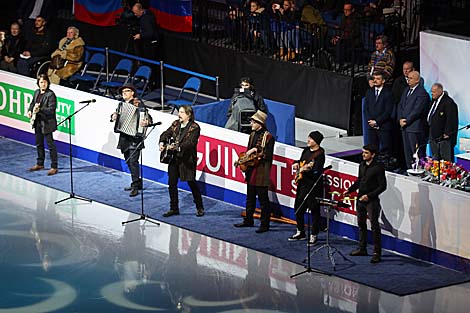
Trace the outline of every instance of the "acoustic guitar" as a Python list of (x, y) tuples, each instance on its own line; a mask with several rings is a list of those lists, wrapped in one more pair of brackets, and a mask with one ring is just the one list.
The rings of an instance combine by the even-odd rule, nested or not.
[(175, 156), (177, 149), (177, 145), (172, 136), (168, 142), (168, 143), (164, 145), (164, 149), (160, 154), (160, 162), (163, 163), (168, 164), (172, 161)]
[(241, 172), (246, 172), (249, 167), (250, 167), (254, 168), (258, 166), (263, 154), (261, 153), (254, 153), (250, 155), (246, 155), (246, 154), (247, 153), (243, 152), (239, 154), (239, 159), (235, 162), (235, 166), (240, 167)]

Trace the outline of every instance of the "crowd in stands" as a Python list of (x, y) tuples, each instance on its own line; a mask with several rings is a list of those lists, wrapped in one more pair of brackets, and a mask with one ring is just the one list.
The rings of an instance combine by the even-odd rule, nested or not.
[(386, 31), (384, 26), (388, 23), (387, 15), (395, 16), (396, 8), (400, 1), (386, 0), (354, 0), (350, 1), (338, 0), (248, 0), (242, 1), (232, 0), (227, 2), (229, 6), (225, 24), (226, 32), (229, 37), (229, 42), (237, 45), (244, 50), (256, 50), (264, 54), (270, 54), (274, 57), (287, 61), (305, 62), (321, 49), (331, 52), (335, 57), (335, 63), (354, 62), (355, 54), (359, 54), (363, 47), (369, 49), (373, 47), (369, 42), (377, 35), (387, 32), (394, 33), (395, 29), (388, 27)]

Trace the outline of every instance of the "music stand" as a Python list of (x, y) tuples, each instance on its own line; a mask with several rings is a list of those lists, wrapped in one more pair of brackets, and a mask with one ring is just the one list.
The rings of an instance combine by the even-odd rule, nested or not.
[[(141, 209), (140, 216), (137, 218), (122, 222), (122, 226), (126, 225), (126, 224), (142, 220), (150, 222), (159, 226), (161, 224), (157, 222), (150, 219), (151, 217), (145, 214), (144, 211), (144, 188), (143, 183), (144, 185), (143, 172), (143, 151), (141, 151), (140, 158), (140, 172), (139, 174), (142, 181), (142, 189), (140, 193), (141, 195)], [(149, 135), (154, 130), (156, 125), (153, 125), (151, 129), (143, 138), (141, 142), (137, 145), (135, 150), (130, 154), (128, 159), (126, 161), (132, 158), (136, 152), (141, 150), (140, 149)]]
[(68, 133), (69, 143), (69, 159), (70, 171), (69, 169), (70, 177), (70, 183), (71, 189), (68, 197), (65, 198), (57, 201), (53, 204), (58, 204), (67, 200), (72, 199), (76, 199), (86, 201), (91, 203), (93, 201), (90, 199), (86, 198), (75, 195), (74, 191), (73, 178), (72, 157), (72, 150), (71, 133), (71, 129), (72, 123), (71, 118), (76, 114), (88, 106), (91, 103), (96, 101), (94, 99), (90, 101), (87, 101), (85, 105), (81, 108), (65, 118), (65, 119), (58, 123), (57, 126), (59, 126), (63, 124), (67, 121), (69, 121)]
[[(326, 273), (319, 270), (313, 269), (312, 270), (311, 263), (311, 259), (310, 244), (308, 241), (310, 240), (311, 232), (311, 211), (308, 216), (307, 223), (307, 258), (303, 260), (306, 262), (307, 260), (307, 266), (305, 266), (305, 270), (295, 274), (291, 275), (290, 278), (294, 278), (302, 274), (314, 272), (315, 273), (326, 274)], [(307, 200), (312, 192), (315, 188), (318, 183), (323, 177), (323, 172), (324, 172), (326, 168), (325, 167), (322, 171), (321, 175), (319, 175), (317, 179), (310, 189), (306, 196), (304, 198), (302, 202), (299, 206), (295, 212), (296, 214), (300, 210)], [(308, 207), (307, 210), (311, 210)]]
[(329, 240), (330, 236), (330, 214), (331, 208), (335, 208), (339, 206), (345, 207), (349, 207), (351, 205), (331, 199), (323, 198), (318, 198), (318, 197), (314, 199), (327, 208), (327, 220), (326, 239), (326, 243), (316, 249), (313, 253), (319, 253), (322, 249), (327, 248), (328, 256), (329, 260), (333, 267), (333, 270), (336, 271), (336, 263), (334, 259), (334, 254), (337, 253), (341, 255), (345, 261), (355, 263), (348, 259), (347, 259), (343, 253), (333, 246), (331, 245)]

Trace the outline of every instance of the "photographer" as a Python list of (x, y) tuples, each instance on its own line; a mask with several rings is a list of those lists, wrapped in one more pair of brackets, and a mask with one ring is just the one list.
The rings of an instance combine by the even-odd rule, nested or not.
[(267, 114), (267, 108), (263, 98), (260, 94), (256, 92), (255, 87), (251, 78), (247, 77), (242, 77), (239, 84), (240, 88), (235, 88), (234, 96), (232, 96), (230, 105), (227, 114), (228, 119), (226, 123), (225, 128), (226, 128), (238, 131), (239, 125), (240, 111), (245, 110), (253, 110), (255, 112), (259, 110)]
[(153, 60), (157, 58), (157, 54), (158, 30), (155, 17), (150, 10), (144, 9), (141, 3), (135, 3), (132, 8), (133, 14), (138, 18), (139, 22), (139, 28), (137, 33), (132, 35), (135, 43), (136, 54), (141, 57)]

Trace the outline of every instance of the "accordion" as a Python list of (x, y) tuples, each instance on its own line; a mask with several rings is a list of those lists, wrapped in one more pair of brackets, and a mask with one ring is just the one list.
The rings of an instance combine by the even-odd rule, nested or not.
[(117, 117), (114, 128), (114, 132), (118, 133), (122, 133), (127, 135), (132, 136), (144, 137), (148, 127), (141, 126), (139, 122), (147, 118), (147, 113), (145, 108), (135, 106), (131, 103), (123, 102), (119, 102), (116, 112), (117, 113)]

